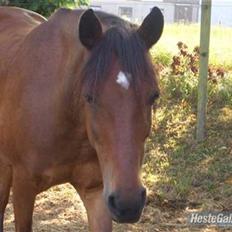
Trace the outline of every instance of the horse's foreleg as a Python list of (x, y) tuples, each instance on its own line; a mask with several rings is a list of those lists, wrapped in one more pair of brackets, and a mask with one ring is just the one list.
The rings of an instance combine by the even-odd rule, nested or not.
[(4, 214), (6, 206), (8, 202), (10, 189), (11, 185), (12, 177), (12, 172), (11, 167), (3, 165), (4, 164), (0, 163), (0, 232), (3, 232), (3, 226)]
[(97, 189), (99, 190), (91, 190), (80, 192), (79, 193), (87, 211), (88, 219), (89, 224), (91, 232), (112, 232), (112, 219), (110, 215), (109, 211), (104, 201), (102, 194), (102, 190)]
[(26, 173), (22, 172), (23, 168), (19, 170), (14, 170), (13, 177), (13, 204), (14, 208), (15, 220), (16, 232), (31, 232), (32, 230), (32, 218), (36, 193), (35, 183), (29, 177)]

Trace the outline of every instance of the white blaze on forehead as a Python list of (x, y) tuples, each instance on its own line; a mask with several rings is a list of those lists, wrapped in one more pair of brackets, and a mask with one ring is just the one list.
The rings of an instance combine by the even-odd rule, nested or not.
[(116, 82), (123, 87), (123, 88), (128, 89), (130, 84), (129, 79), (130, 79), (130, 75), (125, 73), (121, 71), (118, 73), (118, 74)]

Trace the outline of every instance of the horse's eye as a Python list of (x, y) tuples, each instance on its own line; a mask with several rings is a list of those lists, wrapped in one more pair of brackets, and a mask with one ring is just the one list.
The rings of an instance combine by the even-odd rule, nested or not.
[(84, 96), (86, 100), (89, 104), (92, 104), (94, 100), (93, 96), (89, 95), (91, 94), (87, 94)]
[(150, 105), (153, 105), (157, 99), (158, 99), (160, 95), (159, 92), (154, 92), (156, 93), (152, 93), (154, 94), (150, 97), (149, 102)]

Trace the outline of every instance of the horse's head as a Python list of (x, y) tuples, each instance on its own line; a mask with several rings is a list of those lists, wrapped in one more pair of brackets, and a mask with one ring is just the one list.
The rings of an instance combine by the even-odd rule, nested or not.
[(140, 175), (140, 171), (144, 155), (144, 146), (145, 140), (149, 134), (151, 123), (151, 111), (153, 103), (159, 95), (159, 90), (157, 80), (148, 53), (149, 48), (156, 43), (162, 34), (163, 26), (163, 18), (162, 14), (158, 8), (153, 8), (149, 15), (147, 16), (139, 28), (132, 26), (125, 22), (125, 25), (110, 27), (103, 32), (102, 25), (97, 17), (92, 10), (88, 10), (81, 16), (79, 27), (79, 35), (81, 43), (85, 46), (89, 53), (89, 59), (85, 67), (83, 74), (83, 86), (82, 91), (84, 99), (84, 105), (86, 117), (86, 126), (89, 139), (91, 144), (97, 152), (98, 157), (102, 172), (104, 188), (104, 197), (113, 218), (119, 222), (134, 222), (138, 220), (140, 216), (145, 203), (146, 195), (146, 189), (141, 185)]

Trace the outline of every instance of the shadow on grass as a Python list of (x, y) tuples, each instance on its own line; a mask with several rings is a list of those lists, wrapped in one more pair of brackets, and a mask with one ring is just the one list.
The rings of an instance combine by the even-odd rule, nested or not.
[(145, 167), (146, 174), (145, 179), (152, 193), (151, 195), (152, 201), (161, 206), (170, 206), (170, 208), (177, 209), (189, 207), (199, 207), (206, 210), (232, 210), (232, 113), (232, 106), (214, 105), (215, 108), (208, 108), (207, 138), (204, 142), (197, 144), (194, 137), (195, 133), (195, 125), (196, 121), (195, 110), (185, 101), (177, 104), (167, 105), (157, 111), (157, 128), (153, 130), (147, 145), (147, 153), (149, 154), (146, 160)]

